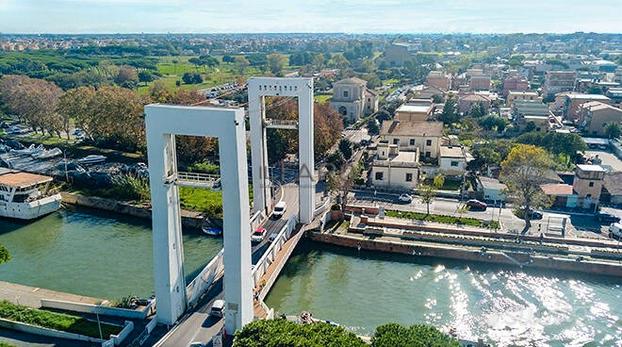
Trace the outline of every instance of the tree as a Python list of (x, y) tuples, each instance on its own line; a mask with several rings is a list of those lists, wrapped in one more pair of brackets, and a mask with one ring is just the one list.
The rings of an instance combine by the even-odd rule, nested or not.
[(330, 59), (328, 63), (330, 67), (340, 69), (345, 69), (349, 67), (350, 63), (348, 59), (342, 54), (333, 54)]
[(441, 121), (446, 124), (451, 124), (455, 123), (459, 120), (459, 116), (457, 106), (455, 99), (450, 97), (451, 98), (448, 98), (444, 105), (443, 110), (440, 117)]
[(4, 263), (10, 260), (11, 258), (10, 254), (6, 248), (2, 245), (0, 243), (0, 264)]
[(367, 126), (368, 132), (370, 135), (378, 135), (380, 131), (379, 124), (378, 126), (378, 121), (375, 119), (371, 119), (367, 122)]
[(460, 347), (459, 341), (443, 333), (433, 326), (423, 325), (419, 324), (407, 327), (394, 323), (390, 323), (377, 327), (372, 340), (371, 347), (423, 346), (436, 347)]
[(231, 63), (235, 62), (235, 59), (236, 57), (229, 55), (224, 55), (222, 59), (223, 62), (226, 63)]
[(476, 102), (472, 107), (469, 113), (472, 117), (476, 118), (480, 118), (486, 115), (487, 115), (488, 111), (485, 104), (482, 102)]
[(363, 347), (367, 346), (364, 342), (353, 333), (346, 330), (345, 328), (322, 322), (307, 324), (301, 324), (283, 319), (275, 319), (271, 320), (257, 320), (248, 324), (234, 335), (233, 347), (262, 347), (266, 346), (279, 347), (295, 346), (318, 347), (339, 347), (343, 346), (354, 347)]
[(150, 72), (145, 70), (143, 70), (138, 73), (138, 81), (146, 84), (155, 80), (155, 76)]
[(607, 123), (605, 127), (605, 132), (606, 136), (610, 139), (616, 139), (622, 136), (622, 127), (617, 123)]
[(482, 118), (478, 122), (480, 126), (486, 130), (491, 131), (493, 130), (502, 133), (509, 124), (508, 120), (504, 118), (492, 115), (489, 115)]
[(352, 143), (347, 139), (343, 138), (344, 139), (341, 139), (338, 146), (339, 150), (345, 159), (348, 160), (352, 157), (353, 153), (352, 147)]
[[(547, 182), (546, 176), (554, 166), (547, 152), (538, 146), (519, 144), (512, 148), (508, 156), (501, 164), (502, 169), (500, 177), (507, 186), (508, 196), (518, 206), (526, 211), (547, 206), (550, 202), (548, 198), (541, 189), (541, 185)], [(531, 228), (530, 213), (524, 213), (525, 226), (522, 232), (523, 235)]]
[(132, 89), (136, 87), (139, 80), (138, 74), (135, 68), (128, 66), (121, 66), (118, 71), (118, 75), (114, 78), (114, 82), (118, 85), (125, 88)]
[(246, 69), (250, 64), (249, 60), (245, 57), (243, 56), (236, 56), (234, 61), (238, 66), (238, 70), (240, 75), (244, 75)]
[(440, 189), (444, 186), (445, 182), (445, 177), (442, 173), (438, 173), (434, 178), (433, 180), (433, 184), (436, 189)]
[(186, 72), (182, 77), (182, 81), (186, 84), (199, 84), (203, 82), (203, 79), (199, 73), (192, 73)]
[(426, 204), (427, 210), (427, 215), (431, 214), (430, 213), (430, 205), (433, 201), (435, 196), (435, 192), (434, 187), (428, 184), (423, 184), (423, 183), (419, 185), (419, 194), (422, 202)]
[(287, 57), (281, 54), (277, 53), (274, 53), (267, 55), (267, 63), (270, 70), (272, 74), (277, 75), (282, 75), (283, 70), (287, 62)]

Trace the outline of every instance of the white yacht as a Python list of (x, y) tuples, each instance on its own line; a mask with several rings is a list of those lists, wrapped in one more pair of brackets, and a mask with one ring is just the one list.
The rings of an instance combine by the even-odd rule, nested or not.
[(57, 193), (52, 195), (49, 191), (49, 186), (53, 179), (51, 177), (12, 170), (8, 169), (0, 168), (0, 217), (5, 217), (26, 220), (31, 220), (56, 211), (61, 207), (61, 195)]

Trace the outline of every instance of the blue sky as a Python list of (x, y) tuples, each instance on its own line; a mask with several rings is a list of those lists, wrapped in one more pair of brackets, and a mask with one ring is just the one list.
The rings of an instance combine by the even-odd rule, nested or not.
[(512, 32), (556, 32), (563, 33), (580, 31), (609, 32), (622, 32), (622, 0), (387, 0), (144, 0), (0, 0), (0, 32), (47, 33), (122, 33), (147, 32), (151, 33), (182, 32), (204, 33), (215, 32), (333, 32), (371, 33), (396, 32), (402, 33), (443, 32), (505, 33)]

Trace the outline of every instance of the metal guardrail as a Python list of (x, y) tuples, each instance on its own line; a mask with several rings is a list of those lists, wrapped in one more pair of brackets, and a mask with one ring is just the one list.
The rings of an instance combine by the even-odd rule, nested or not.
[(194, 307), (201, 297), (212, 285), (220, 273), (224, 272), (223, 255), (224, 257), (224, 249), (222, 249), (205, 267), (186, 287), (186, 294), (187, 302), (189, 307)]
[(267, 119), (265, 122), (265, 126), (269, 128), (280, 128), (297, 129), (299, 124), (300, 123), (296, 120), (289, 120), (271, 119)]
[(290, 237), (292, 232), (295, 228), (297, 223), (297, 219), (295, 216), (291, 216), (287, 222), (278, 233), (277, 236), (263, 255), (252, 270), (252, 274), (255, 286), (257, 286), (259, 280), (263, 275), (274, 260), (277, 254), (281, 249), (283, 245)]
[(177, 172), (176, 177), (173, 178), (176, 184), (182, 186), (199, 187), (203, 187), (214, 188), (220, 180), (220, 176), (218, 175), (200, 173), (188, 172)]

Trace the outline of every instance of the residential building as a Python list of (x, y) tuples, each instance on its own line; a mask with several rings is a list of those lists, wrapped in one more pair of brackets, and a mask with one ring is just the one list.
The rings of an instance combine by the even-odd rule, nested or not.
[(598, 94), (565, 93), (561, 93), (556, 96), (554, 105), (552, 110), (556, 115), (561, 115), (564, 120), (577, 121), (579, 118), (579, 107), (587, 102), (596, 101), (607, 104), (611, 103), (611, 101), (607, 96)]
[(508, 107), (512, 107), (513, 103), (516, 101), (536, 101), (542, 103), (542, 99), (537, 92), (521, 91), (510, 91), (507, 95), (506, 104)]
[(543, 97), (554, 95), (558, 93), (565, 92), (570, 92), (574, 90), (576, 79), (576, 71), (547, 71), (545, 74), (545, 81), (542, 90)]
[(419, 151), (400, 151), (399, 146), (395, 144), (390, 144), (382, 141), (378, 146), (376, 159), (373, 160), (369, 180), (374, 187), (390, 190), (411, 190), (417, 187), (419, 179)]
[(551, 130), (562, 128), (561, 120), (553, 115), (549, 109), (548, 106), (538, 101), (514, 101), (512, 109), (512, 116), (515, 124), (520, 131), (525, 131), (528, 127), (536, 131), (545, 132)]
[(490, 76), (486, 75), (475, 75), (470, 77), (469, 82), (469, 89), (472, 91), (489, 91), (491, 88), (491, 80)]
[(467, 159), (466, 155), (465, 150), (462, 146), (453, 146), (441, 146), (440, 149), (439, 164), (439, 168), (440, 172), (447, 176), (462, 176), (466, 171), (467, 163)]
[(603, 185), (604, 189), (601, 195), (601, 202), (610, 204), (615, 205), (622, 205), (622, 172), (612, 172), (606, 174), (604, 178)]
[(590, 136), (605, 137), (606, 135), (605, 131), (607, 124), (614, 123), (622, 125), (622, 109), (614, 107), (604, 103), (596, 101), (588, 102), (580, 106), (578, 114), (579, 114), (579, 127)]
[(413, 99), (406, 103), (401, 105), (395, 112), (395, 119), (401, 121), (426, 121), (429, 117), (433, 115), (434, 109), (434, 105), (430, 99)]
[(576, 194), (574, 193), (573, 186), (568, 184), (562, 183), (548, 183), (540, 186), (545, 195), (546, 195), (552, 199), (552, 206), (559, 208), (576, 208), (578, 198)]
[(420, 99), (433, 99), (434, 97), (438, 97), (442, 99), (444, 99), (446, 92), (447, 91), (445, 91), (433, 86), (425, 86), (421, 85), (423, 86), (418, 86), (421, 88), (414, 88), (410, 90), (413, 92), (415, 98)]
[(510, 92), (527, 92), (529, 89), (529, 82), (524, 76), (517, 74), (519, 73), (514, 73), (509, 76), (504, 80), (503, 85), (503, 97), (507, 98)]
[(487, 110), (491, 107), (492, 101), (491, 97), (489, 95), (478, 93), (466, 93), (458, 96), (458, 109), (460, 113), (467, 114), (473, 107), (475, 105), (482, 102)]
[(451, 75), (445, 73), (441, 71), (431, 71), (428, 75), (426, 81), (426, 86), (434, 87), (444, 91), (449, 91), (451, 88)]
[(374, 113), (378, 111), (378, 97), (376, 93), (368, 89), (366, 81), (355, 77), (351, 77), (334, 83), (333, 88), (333, 96), (330, 103), (331, 107), (346, 119), (351, 122), (355, 122), (363, 116)]
[(439, 158), (441, 140), (443, 129), (443, 123), (432, 121), (407, 121), (393, 120), (383, 122), (380, 134), (381, 141), (391, 144), (397, 145), (401, 151), (415, 151), (419, 150), (424, 160), (431, 158)]
[(493, 203), (504, 202), (506, 201), (506, 197), (505, 192), (508, 187), (497, 179), (484, 176), (480, 176), (476, 179), (478, 180), (478, 185), (477, 189), (483, 196), (484, 201)]
[(599, 165), (576, 165), (575, 176), (573, 183), (573, 189), (578, 197), (578, 206), (584, 208), (589, 209), (596, 208), (599, 203), (605, 175), (605, 169)]

